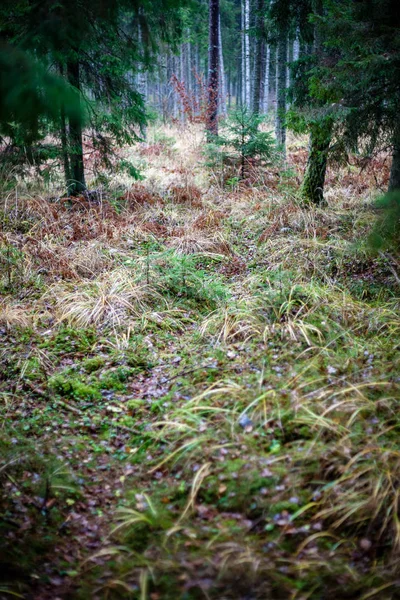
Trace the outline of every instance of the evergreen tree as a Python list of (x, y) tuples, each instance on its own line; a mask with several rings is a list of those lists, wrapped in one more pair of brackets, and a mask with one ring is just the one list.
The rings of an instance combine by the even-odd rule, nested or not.
[[(162, 0), (156, 3), (136, 0), (110, 0), (104, 3), (93, 0), (17, 0), (13, 2), (5, 0), (0, 12), (0, 31), (12, 46), (24, 50), (50, 68), (55, 64), (72, 89), (81, 97), (81, 102), (87, 110), (93, 147), (100, 151), (103, 166), (110, 166), (110, 154), (116, 146), (129, 142), (137, 138), (136, 126), (145, 123), (144, 99), (137, 90), (129, 75), (132, 71), (148, 67), (157, 48), (157, 39), (172, 42), (181, 32), (180, 8), (185, 0)], [(82, 129), (81, 121), (67, 111), (65, 102), (59, 109), (59, 130), (63, 148), (62, 154), (68, 189), (72, 193), (78, 193), (85, 188)]]
[(400, 13), (397, 0), (361, 0), (354, 2), (347, 0), (339, 0), (335, 2), (327, 2), (327, 9), (322, 24), (326, 43), (334, 60), (320, 66), (318, 74), (320, 85), (316, 86), (315, 93), (327, 102), (335, 103), (338, 114), (336, 134), (343, 137), (343, 144), (346, 149), (362, 151), (369, 155), (375, 151), (390, 149), (393, 156), (389, 187), (390, 192), (400, 188)]

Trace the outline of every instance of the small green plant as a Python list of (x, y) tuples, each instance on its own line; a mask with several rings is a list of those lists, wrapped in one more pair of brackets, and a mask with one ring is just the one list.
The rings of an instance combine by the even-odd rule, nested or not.
[[(246, 175), (246, 171), (251, 162), (257, 161), (259, 165), (273, 161), (276, 153), (276, 147), (274, 139), (271, 132), (260, 131), (259, 128), (265, 117), (252, 112), (246, 107), (240, 107), (232, 113), (222, 126), (220, 135), (214, 137), (209, 149), (211, 163), (216, 164), (218, 160), (224, 164), (232, 164), (240, 168), (238, 179), (244, 179)], [(236, 179), (231, 177), (229, 181)]]

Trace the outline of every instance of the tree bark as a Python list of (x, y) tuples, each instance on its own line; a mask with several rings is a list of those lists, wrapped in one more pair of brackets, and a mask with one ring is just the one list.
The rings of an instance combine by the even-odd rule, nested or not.
[(223, 49), (222, 42), (221, 19), (219, 14), (218, 29), (218, 34), (219, 56), (219, 72), (220, 80), (219, 91), (219, 107), (221, 116), (226, 116), (227, 112), (226, 99), (227, 94), (226, 87), (226, 81), (224, 69)]
[(388, 191), (391, 192), (396, 191), (394, 190), (400, 191), (400, 143), (397, 137), (393, 150), (392, 157), (392, 162), (390, 174), (389, 186)]
[[(68, 138), (67, 121), (64, 102), (63, 104), (62, 102), (60, 110), (60, 134), (62, 153), (63, 164), (64, 174), (66, 185), (68, 195), (69, 193), (69, 187), (71, 178), (69, 157), (68, 148)], [(59, 66), (59, 72), (61, 77), (64, 77), (64, 65), (60, 61)]]
[(270, 71), (270, 55), (271, 53), (269, 44), (266, 46), (265, 67), (264, 84), (263, 107), (263, 114), (267, 114), (269, 109), (269, 99), (270, 79), (269, 75)]
[(251, 99), (251, 83), (250, 50), (250, 40), (249, 36), (250, 20), (250, 0), (245, 0), (244, 13), (244, 19), (245, 33), (244, 37), (245, 41), (245, 94), (246, 98), (245, 105), (249, 107)]
[[(306, 169), (300, 192), (301, 196), (306, 204), (321, 204), (323, 201), (323, 196), (328, 155), (331, 140), (332, 128), (332, 123), (331, 119), (325, 117), (316, 122), (311, 125), (310, 130), (309, 152)], [(323, 49), (323, 41), (321, 32), (318, 24), (314, 31), (314, 44), (313, 51), (316, 56), (321, 56)], [(323, 7), (322, 0), (314, 0), (313, 4), (314, 12), (319, 15), (323, 15)]]
[(263, 41), (264, 35), (264, 17), (263, 13), (264, 9), (264, 0), (257, 0), (257, 8), (256, 19), (257, 27), (255, 49), (255, 59), (254, 80), (253, 101), (253, 105), (252, 109), (254, 113), (259, 114), (261, 109), (261, 108), (263, 73), (263, 67), (264, 45)]
[[(83, 192), (86, 188), (84, 172), (83, 151), (82, 128), (81, 120), (79, 114), (75, 117), (70, 116), (69, 121), (69, 136), (70, 140), (69, 149), (70, 179), (68, 186), (71, 195), (76, 195)], [(71, 60), (67, 64), (67, 77), (70, 84), (80, 93), (80, 86), (79, 63)]]
[(287, 29), (283, 27), (279, 33), (277, 49), (277, 70), (276, 101), (276, 136), (277, 142), (281, 147), (282, 153), (285, 158), (286, 155), (286, 127), (285, 123), (286, 111), (286, 96), (287, 74)]
[(332, 124), (330, 120), (323, 123), (316, 123), (311, 127), (310, 136), (308, 160), (304, 177), (300, 192), (302, 198), (306, 204), (313, 204), (317, 205), (323, 203), (323, 195), (327, 163), (328, 152), (330, 148)]
[(206, 130), (209, 139), (218, 134), (218, 102), (219, 80), (219, 29), (218, 25), (219, 21), (219, 0), (209, 0), (209, 57), (208, 80), (208, 95), (207, 118)]

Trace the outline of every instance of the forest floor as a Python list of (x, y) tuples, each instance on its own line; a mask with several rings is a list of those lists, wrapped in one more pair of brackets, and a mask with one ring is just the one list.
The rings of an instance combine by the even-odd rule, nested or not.
[(385, 187), (389, 170), (384, 160), (332, 169), (328, 174), (326, 207), (303, 209), (295, 198), (306, 158), (304, 142), (291, 140), (287, 168), (249, 169), (247, 181), (239, 184), (233, 175), (205, 167), (200, 130), (149, 129), (148, 142), (126, 152), (139, 155), (145, 181), (119, 188), (96, 200), (62, 200), (33, 193), (9, 194), (4, 204), (0, 242), (1, 303), (0, 308), (1, 497), (0, 502), (0, 598), (18, 597), (39, 600), (125, 598), (157, 600), (232, 599), (400, 599), (400, 444), (400, 334), (398, 265), (392, 255), (372, 253), (366, 241), (377, 216), (372, 204), (377, 185)]

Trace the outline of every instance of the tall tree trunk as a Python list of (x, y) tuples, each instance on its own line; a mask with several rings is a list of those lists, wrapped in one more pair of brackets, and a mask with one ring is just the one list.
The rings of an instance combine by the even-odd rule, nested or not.
[(270, 60), (271, 50), (269, 45), (266, 46), (265, 65), (264, 85), (263, 106), (263, 114), (267, 114), (269, 109), (269, 101), (270, 79)]
[(388, 191), (392, 192), (396, 190), (400, 191), (400, 144), (399, 139), (400, 138), (396, 137), (392, 155), (392, 162), (390, 174), (389, 187)]
[[(86, 188), (84, 172), (83, 151), (82, 128), (81, 120), (79, 114), (75, 117), (69, 116), (69, 136), (70, 140), (69, 149), (70, 178), (69, 185), (69, 191), (71, 195), (76, 195), (84, 191)], [(80, 92), (79, 62), (70, 60), (67, 64), (67, 77), (70, 84)]]
[[(184, 55), (185, 45), (181, 43), (180, 50), (179, 70), (180, 74), (179, 78), (182, 83), (186, 88), (185, 75), (185, 64)], [(183, 97), (180, 97), (180, 119), (182, 126), (185, 122), (185, 116), (186, 118), (185, 110), (185, 106)]]
[[(67, 121), (66, 117), (65, 106), (62, 102), (60, 110), (60, 134), (62, 153), (63, 165), (65, 181), (66, 183), (67, 193), (69, 193), (69, 189), (71, 177), (69, 157), (68, 148), (68, 138)], [(64, 66), (61, 61), (58, 66), (61, 77), (65, 76), (64, 70)]]
[[(301, 196), (306, 204), (320, 204), (323, 200), (323, 196), (328, 155), (331, 141), (332, 127), (332, 122), (330, 118), (324, 117), (313, 124), (310, 129), (309, 152), (304, 178), (300, 192)], [(323, 49), (323, 42), (320, 27), (316, 24), (314, 32), (314, 44), (313, 51), (316, 56), (321, 56)], [(315, 14), (323, 15), (323, 5), (322, 0), (313, 0), (313, 7)]]
[(209, 0), (209, 57), (208, 80), (208, 95), (207, 118), (206, 128), (209, 139), (218, 134), (218, 101), (219, 79), (219, 37), (218, 33), (219, 29), (218, 25), (219, 21), (219, 0)]
[(296, 37), (293, 43), (293, 60), (295, 63), (298, 59), (299, 61), (300, 53), (300, 43), (298, 35), (298, 31), (296, 34)]
[(287, 58), (288, 63), (287, 66), (287, 89), (292, 83), (292, 74), (291, 63), (293, 62), (294, 58), (294, 40), (288, 39)]
[(253, 101), (252, 111), (257, 114), (261, 111), (262, 90), (264, 57), (264, 13), (263, 15), (264, 7), (264, 0), (257, 0), (256, 25), (255, 58), (254, 80)]
[(60, 114), (60, 134), (62, 151), (64, 174), (66, 185), (68, 195), (69, 193), (69, 189), (71, 182), (71, 174), (69, 157), (68, 148), (68, 136), (66, 118), (65, 107), (62, 103)]
[(286, 96), (287, 74), (287, 29), (284, 26), (279, 33), (277, 48), (277, 68), (276, 77), (277, 81), (276, 88), (276, 137), (278, 143), (281, 147), (284, 158), (286, 154), (286, 126), (285, 122), (286, 112)]
[(241, 102), (242, 106), (246, 106), (246, 51), (245, 28), (245, 0), (241, 0)]
[[(139, 70), (137, 77), (137, 82), (138, 90), (142, 97), (145, 103), (147, 99), (147, 74), (143, 70)], [(139, 20), (138, 29), (138, 37), (139, 49), (142, 45), (142, 25)], [(140, 124), (140, 131), (143, 139), (146, 139), (147, 133), (147, 129), (146, 124)]]
[(222, 44), (221, 19), (219, 14), (218, 31), (219, 59), (219, 83), (220, 81), (219, 90), (219, 108), (221, 116), (226, 116), (227, 113), (226, 100), (227, 93), (226, 88), (226, 81), (224, 69), (223, 49)]
[(249, 32), (250, 24), (250, 0), (245, 0), (244, 14), (245, 36), (245, 92), (246, 100), (245, 102), (246, 106), (250, 107), (251, 101), (251, 64), (250, 57), (251, 59), (250, 42)]

